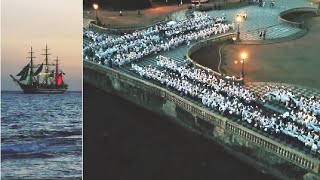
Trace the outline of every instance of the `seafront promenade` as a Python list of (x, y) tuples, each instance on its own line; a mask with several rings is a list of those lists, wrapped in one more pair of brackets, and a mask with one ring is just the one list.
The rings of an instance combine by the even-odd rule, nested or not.
[[(151, 53), (134, 58), (128, 57), (129, 61), (125, 60), (121, 63), (110, 61), (115, 58), (111, 54), (110, 59), (99, 57), (99, 48), (92, 53), (84, 52), (85, 63), (84, 80), (91, 81), (94, 76), (99, 78), (99, 75), (92, 75), (95, 67), (98, 74), (108, 75), (92, 84), (103, 83), (103, 79), (109, 82), (99, 87), (105, 87), (108, 83), (113, 91), (123, 92), (122, 88), (130, 86), (136, 88), (133, 94), (140, 98), (142, 90), (149, 91), (144, 95), (140, 103), (150, 102), (151, 98), (146, 95), (151, 94), (169, 101), (169, 108), (165, 108), (166, 105), (161, 104), (166, 114), (178, 119), (185, 117), (177, 114), (177, 107), (183, 108), (186, 113), (190, 112), (195, 118), (195, 124), (205, 128), (195, 130), (202, 134), (206, 134), (230, 145), (230, 137), (232, 143), (236, 142), (253, 150), (257, 146), (267, 151), (273, 162), (281, 163), (272, 157), (272, 153), (305, 170), (314, 175), (319, 175), (319, 133), (316, 127), (312, 130), (313, 135), (308, 135), (312, 140), (312, 144), (305, 142), (308, 137), (297, 135), (287, 128), (288, 124), (283, 128), (278, 128), (279, 122), (275, 123), (273, 127), (252, 122), (252, 115), (249, 119), (243, 113), (237, 114), (236, 110), (230, 113), (222, 109), (223, 105), (219, 104), (217, 109), (207, 103), (204, 92), (200, 95), (184, 91), (171, 84), (163, 82), (154, 75), (158, 73), (172, 80), (185, 81), (202, 90), (208, 90), (203, 86), (214, 84), (186, 75), (182, 75), (178, 68), (194, 67), (190, 74), (198, 72), (204, 76), (210, 76), (210, 72), (216, 70), (201, 69), (197, 63), (192, 61), (188, 55), (188, 50), (200, 42), (205, 43), (210, 40), (225, 41), (232, 41), (238, 31), (237, 24), (233, 24), (236, 20), (238, 14), (247, 13), (248, 17), (239, 22), (241, 42), (232, 42), (239, 43), (258, 44), (284, 42), (298, 38), (306, 33), (305, 27), (291, 24), (282, 20), (279, 14), (294, 8), (303, 8), (308, 10), (315, 11), (317, 6), (307, 1), (295, 0), (276, 2), (275, 8), (270, 8), (268, 3), (265, 7), (261, 7), (254, 3), (240, 9), (214, 10), (200, 13), (213, 18), (226, 16), (225, 24), (229, 26), (226, 32), (215, 33), (205, 23), (202, 28), (204, 36), (181, 43), (174, 41), (176, 48), (170, 47), (156, 50)], [(278, 98), (268, 98), (266, 89), (271, 85), (284, 88), (282, 90), (291, 89), (296, 96), (301, 94), (308, 98), (320, 98), (320, 92), (316, 89), (306, 88), (299, 86), (287, 84), (247, 82), (242, 86), (236, 87), (246, 93), (249, 89), (248, 96), (243, 97), (231, 95), (247, 106), (257, 105), (258, 110), (268, 114), (273, 114), (277, 117), (283, 118), (283, 114), (291, 110), (291, 101), (274, 100)], [(88, 47), (94, 49), (99, 42), (96, 38), (103, 35), (94, 33), (95, 29), (85, 28), (87, 34), (84, 38), (84, 50)], [(184, 20), (190, 14), (189, 10), (183, 10), (171, 16), (173, 21), (179, 22)], [(219, 83), (233, 83), (226, 76), (216, 72), (213, 77)], [(261, 155), (267, 153), (263, 150), (257, 150), (260, 155), (253, 155), (255, 160), (263, 159)], [(170, 43), (164, 36), (150, 44), (159, 43), (161, 40)], [(260, 38), (258, 32), (267, 31), (265, 39)], [(121, 35), (105, 35), (110, 39), (118, 39)], [(295, 122), (289, 122), (302, 129), (303, 123), (299, 125)], [(231, 96), (210, 88), (226, 97)], [(253, 143), (255, 146), (245, 145), (246, 141)], [(245, 141), (237, 142), (238, 137), (242, 137)], [(181, 31), (188, 36), (189, 31)], [(112, 46), (106, 46), (101, 49), (107, 49)], [(157, 36), (153, 31), (151, 37)], [(314, 117), (318, 117), (314, 110)], [(307, 131), (311, 131), (304, 125)], [(115, 49), (115, 53), (120, 52)], [(213, 135), (209, 132), (213, 130)], [(248, 100), (245, 98), (254, 98)]]

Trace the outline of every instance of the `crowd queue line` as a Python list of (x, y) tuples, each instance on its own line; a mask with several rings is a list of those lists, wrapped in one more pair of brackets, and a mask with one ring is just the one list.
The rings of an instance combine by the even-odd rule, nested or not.
[(226, 23), (226, 17), (224, 14), (220, 17), (212, 17), (204, 13), (197, 12), (193, 12), (190, 17), (178, 22), (173, 21), (169, 23), (165, 23), (153, 26), (143, 30), (138, 30), (132, 33), (121, 35), (123, 36), (113, 36), (95, 32), (89, 29), (84, 29), (83, 38), (89, 39), (90, 43), (85, 46), (83, 51), (84, 59), (91, 59), (103, 64), (110, 64), (121, 67), (123, 65), (142, 58), (148, 55), (170, 50), (182, 45), (190, 45), (190, 43), (201, 39), (205, 39), (213, 34), (217, 35), (218, 34), (225, 33), (231, 29), (234, 30), (235, 26), (233, 21), (231, 25)]
[[(157, 64), (162, 70), (153, 66), (142, 66), (132, 63), (130, 68), (140, 76), (145, 78), (154, 80), (176, 91), (181, 96), (186, 96), (198, 100), (205, 106), (211, 109), (219, 111), (223, 116), (233, 116), (244, 121), (261, 130), (280, 136), (284, 135), (292, 140), (304, 145), (312, 151), (318, 154), (320, 153), (320, 144), (319, 140), (320, 126), (319, 119), (320, 101), (313, 97), (307, 98), (303, 96), (294, 95), (291, 91), (281, 87), (273, 87), (269, 86), (266, 94), (262, 96), (257, 95), (246, 88), (224, 80), (214, 74), (186, 65), (178, 65), (174, 60), (160, 55), (156, 57), (158, 58)], [(293, 109), (284, 113), (279, 113), (267, 110), (262, 106), (260, 102), (264, 102), (270, 100), (270, 94), (274, 94), (272, 98), (283, 103), (284, 105)], [(297, 100), (288, 99), (283, 100), (289, 95)]]

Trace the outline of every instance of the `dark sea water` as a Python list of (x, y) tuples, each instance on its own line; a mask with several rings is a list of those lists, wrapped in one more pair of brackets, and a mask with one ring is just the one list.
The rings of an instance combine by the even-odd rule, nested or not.
[(258, 172), (253, 168), (234, 158), (229, 154), (223, 151), (221, 147), (212, 141), (198, 135), (194, 134), (175, 124), (166, 118), (150, 112), (136, 106), (118, 97), (103, 92), (84, 83), (84, 179), (136, 180), (218, 180), (223, 179), (231, 180), (236, 179), (257, 180), (272, 180), (273, 178)]
[(40, 95), (24, 94), (21, 92), (1, 92), (1, 179), (82, 179), (82, 96), (81, 92), (66, 92), (65, 94), (53, 95)]

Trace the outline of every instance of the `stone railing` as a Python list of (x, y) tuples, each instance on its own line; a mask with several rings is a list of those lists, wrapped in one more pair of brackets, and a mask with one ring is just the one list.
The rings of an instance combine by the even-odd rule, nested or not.
[(168, 15), (165, 19), (165, 20), (155, 22), (149, 25), (140, 27), (136, 27), (120, 28), (111, 28), (99, 26), (95, 24), (92, 23), (92, 28), (101, 32), (105, 32), (113, 34), (118, 34), (131, 33), (135, 31), (142, 30), (158, 24), (165, 23), (171, 20), (171, 16)]
[(279, 14), (278, 18), (280, 22), (291, 25), (292, 26), (302, 28), (304, 27), (304, 22), (296, 22), (288, 20), (287, 20), (283, 17), (292, 13), (301, 12), (312, 12), (316, 13), (317, 11), (317, 9), (316, 8), (308, 7), (301, 7), (299, 8), (295, 8), (284, 11)]
[(233, 2), (223, 3), (219, 2), (203, 3), (202, 3), (200, 7), (197, 7), (197, 10), (203, 11), (214, 10), (223, 10), (227, 9), (240, 8), (251, 4), (250, 0), (239, 0), (241, 1)]
[(178, 106), (205, 120), (206, 120), (212, 124), (223, 127), (225, 126), (225, 118), (219, 115), (215, 114), (196, 105), (190, 102), (185, 99), (180, 97), (180, 96), (169, 91), (168, 90), (151, 83), (135, 77), (108, 67), (100, 65), (90, 61), (88, 61), (84, 60), (84, 68), (92, 69), (93, 70), (101, 74), (109, 75), (110, 76), (121, 81), (134, 86), (140, 89), (150, 92), (154, 94), (159, 95), (169, 101), (173, 102)]
[(271, 152), (276, 155), (285, 159), (290, 162), (315, 173), (319, 173), (320, 169), (320, 161), (316, 158), (313, 157), (309, 155), (296, 150), (290, 147), (284, 145), (267, 137), (257, 133), (254, 131), (239, 125), (233, 122), (228, 121), (226, 124), (226, 130), (231, 132), (242, 137), (248, 141), (257, 145), (263, 148), (267, 151)]
[(119, 81), (129, 84), (144, 91), (157, 95), (165, 99), (174, 103), (181, 108), (206, 121), (225, 130), (225, 133), (229, 133), (243, 138), (248, 141), (265, 150), (274, 154), (275, 155), (300, 167), (314, 173), (319, 174), (320, 166), (320, 160), (308, 154), (303, 153), (295, 149), (288, 147), (283, 144), (256, 132), (250, 129), (240, 125), (224, 117), (206, 109), (199, 106), (191, 102), (168, 90), (138, 78), (132, 76), (123, 72), (118, 71), (89, 61), (84, 61), (84, 69), (89, 69), (103, 76), (108, 76)]
[[(232, 38), (236, 37), (236, 33), (229, 33), (221, 35), (213, 37), (203, 40), (192, 45), (187, 51), (186, 55), (186, 59), (192, 63), (197, 68), (205, 70), (218, 76), (221, 78), (226, 80), (222, 74), (207, 67), (203, 66), (195, 61), (190, 57), (193, 53), (200, 49), (204, 47), (209, 46), (217, 42), (226, 41), (233, 41)], [(235, 82), (242, 84), (243, 84), (243, 80), (241, 77), (240, 79), (236, 79)]]
[(176, 13), (180, 13), (178, 12), (183, 11), (186, 9), (180, 9), (176, 11), (163, 17), (162, 19), (155, 21), (147, 25), (138, 27), (133, 26), (125, 27), (118, 28), (106, 27), (99, 26), (93, 23), (92, 24), (92, 28), (97, 31), (110, 33), (112, 34), (116, 34), (131, 33), (138, 30), (142, 30), (156, 25), (168, 22), (172, 20), (172, 17), (174, 17)]

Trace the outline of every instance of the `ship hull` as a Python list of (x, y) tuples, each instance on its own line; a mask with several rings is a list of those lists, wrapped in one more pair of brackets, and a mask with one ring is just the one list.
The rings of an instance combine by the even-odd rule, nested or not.
[(29, 94), (61, 94), (65, 93), (68, 88), (68, 85), (66, 84), (56, 85), (38, 84), (24, 84), (22, 83), (11, 75), (10, 75), (13, 79), (20, 87), (23, 91), (24, 93)]
[(33, 88), (31, 89), (23, 89), (23, 92), (26, 94), (61, 94), (65, 93), (66, 89), (51, 89), (37, 88)]
[(24, 93), (29, 94), (62, 94), (66, 92), (67, 88), (66, 86), (55, 86), (39, 87), (39, 86), (37, 87), (29, 85), (26, 85), (21, 83), (19, 84)]

